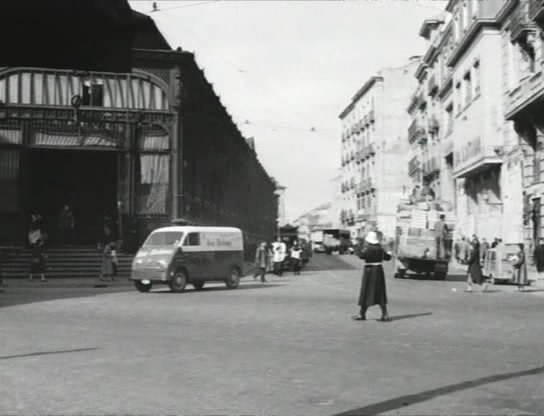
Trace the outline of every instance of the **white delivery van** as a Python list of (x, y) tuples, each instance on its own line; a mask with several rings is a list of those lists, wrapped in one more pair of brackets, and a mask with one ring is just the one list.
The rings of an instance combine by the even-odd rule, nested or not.
[(175, 292), (183, 292), (189, 282), (197, 289), (201, 289), (207, 281), (224, 281), (227, 287), (233, 289), (238, 287), (243, 271), (244, 257), (243, 237), (241, 229), (229, 227), (181, 226), (170, 226), (157, 229), (151, 232), (137, 253), (132, 263), (131, 278), (134, 282), (136, 288), (141, 292), (147, 292), (151, 289), (153, 284), (168, 284), (171, 290)]

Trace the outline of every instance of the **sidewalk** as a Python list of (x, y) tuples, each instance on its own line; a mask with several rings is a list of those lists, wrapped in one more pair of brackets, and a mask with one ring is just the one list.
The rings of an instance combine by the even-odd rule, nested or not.
[(126, 277), (113, 281), (108, 280), (102, 281), (95, 277), (61, 278), (50, 278), (43, 282), (38, 278), (36, 278), (31, 281), (26, 278), (3, 278), (4, 283), (3, 288), (7, 290), (10, 288), (72, 288), (95, 287), (95, 285), (110, 287), (129, 287), (133, 285), (132, 281), (129, 281)]

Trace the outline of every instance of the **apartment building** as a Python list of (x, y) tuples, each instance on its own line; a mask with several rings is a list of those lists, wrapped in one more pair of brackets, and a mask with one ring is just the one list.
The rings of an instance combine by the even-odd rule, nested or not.
[(408, 168), (412, 189), (418, 186), (425, 193), (437, 199), (453, 202), (453, 161), (451, 145), (446, 150), (442, 145), (444, 137), (451, 133), (451, 120), (447, 116), (443, 120), (444, 110), (444, 104), (439, 93), (442, 82), (444, 68), (441, 45), (445, 35), (451, 27), (447, 25), (449, 16), (445, 13), (435, 18), (424, 20), (419, 35), (429, 41), (429, 46), (415, 73), (418, 84), (407, 109), (412, 119), (408, 132), (408, 140), (410, 147), (410, 160)]
[(454, 154), (453, 174), (456, 184), (457, 235), (477, 235), (482, 238), (502, 237), (507, 242), (518, 242), (519, 227), (515, 220), (504, 216), (505, 212), (515, 214), (518, 191), (516, 185), (516, 175), (519, 171), (510, 160), (514, 156), (508, 152), (504, 142), (510, 123), (504, 118), (503, 111), (502, 70), (502, 53), (501, 30), (498, 24), (508, 11), (508, 1), (501, 0), (475, 1), (451, 0), (445, 9), (452, 15), (453, 39), (446, 63), (452, 69), (451, 78), (453, 122), (451, 137)]
[(417, 83), (413, 75), (420, 61), (420, 57), (414, 57), (403, 67), (382, 69), (376, 76), (371, 77), (353, 97), (351, 101), (339, 116), (342, 127), (342, 158), (341, 162), (342, 180), (341, 188), (342, 194), (341, 222), (344, 227), (350, 230), (353, 238), (363, 235), (369, 228), (376, 228), (383, 232), (386, 237), (393, 237), (395, 232), (396, 207), (406, 190), (406, 184), (409, 147), (405, 139), (406, 130), (410, 123), (410, 116), (405, 111)]
[(505, 94), (504, 116), (514, 123), (506, 138), (507, 148), (514, 155), (509, 163), (521, 171), (522, 179), (517, 185), (523, 191), (518, 195), (517, 202), (522, 212), (517, 218), (521, 217), (523, 232), (523, 240), (531, 253), (535, 243), (544, 236), (543, 206), (544, 194), (544, 120), (542, 116), (544, 108), (543, 102), (544, 94), (543, 61), (544, 0), (521, 0), (508, 2), (509, 9), (502, 25), (503, 80), (502, 89)]

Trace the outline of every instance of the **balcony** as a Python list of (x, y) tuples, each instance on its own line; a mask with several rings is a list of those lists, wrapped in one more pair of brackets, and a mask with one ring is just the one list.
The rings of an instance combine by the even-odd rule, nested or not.
[(478, 136), (470, 141), (461, 145), (455, 149), (454, 156), (454, 167), (453, 174), (455, 178), (468, 177), (488, 168), (492, 165), (501, 164), (503, 159), (500, 155), (500, 147), (494, 147), (493, 144), (483, 144), (481, 137)]
[(544, 80), (541, 72), (536, 73), (523, 79), (518, 86), (508, 93), (505, 100), (505, 118), (509, 120), (513, 119), (517, 114), (524, 111), (531, 106), (544, 97)]
[(544, 0), (529, 0), (529, 9), (528, 11), (530, 19), (537, 23), (541, 28), (544, 28)]
[(419, 172), (420, 168), (420, 162), (418, 156), (414, 156), (409, 162), (408, 167), (408, 172), (409, 176), (413, 176)]
[(529, 4), (527, 0), (520, 0), (518, 5), (513, 12), (511, 16), (510, 27), (510, 31), (511, 41), (513, 42), (520, 43), (518, 42), (525, 43), (528, 33), (536, 29), (536, 25), (529, 19)]
[(424, 162), (422, 171), (424, 176), (429, 176), (439, 172), (440, 170), (440, 166), (439, 161), (437, 157), (433, 156), (426, 161)]
[(435, 73), (433, 73), (430, 78), (428, 84), (428, 90), (430, 95), (433, 96), (435, 95), (438, 90), (438, 86), (436, 78), (437, 78)]
[(423, 126), (419, 123), (417, 119), (414, 119), (408, 129), (408, 139), (410, 144), (413, 144), (415, 141), (420, 139), (425, 133)]

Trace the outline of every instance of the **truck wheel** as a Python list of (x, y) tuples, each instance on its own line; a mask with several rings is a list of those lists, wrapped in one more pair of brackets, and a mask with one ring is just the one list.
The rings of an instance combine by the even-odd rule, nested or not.
[(235, 267), (233, 267), (230, 272), (230, 276), (228, 278), (225, 282), (228, 289), (235, 289), (239, 287), (240, 279), (240, 274), (239, 270)]
[(171, 290), (173, 292), (179, 293), (184, 291), (187, 284), (187, 277), (186, 273), (182, 270), (178, 270), (168, 283)]
[(152, 287), (152, 283), (149, 283), (145, 284), (138, 280), (136, 280), (135, 282), (134, 280), (134, 285), (139, 292), (145, 293), (150, 291)]

